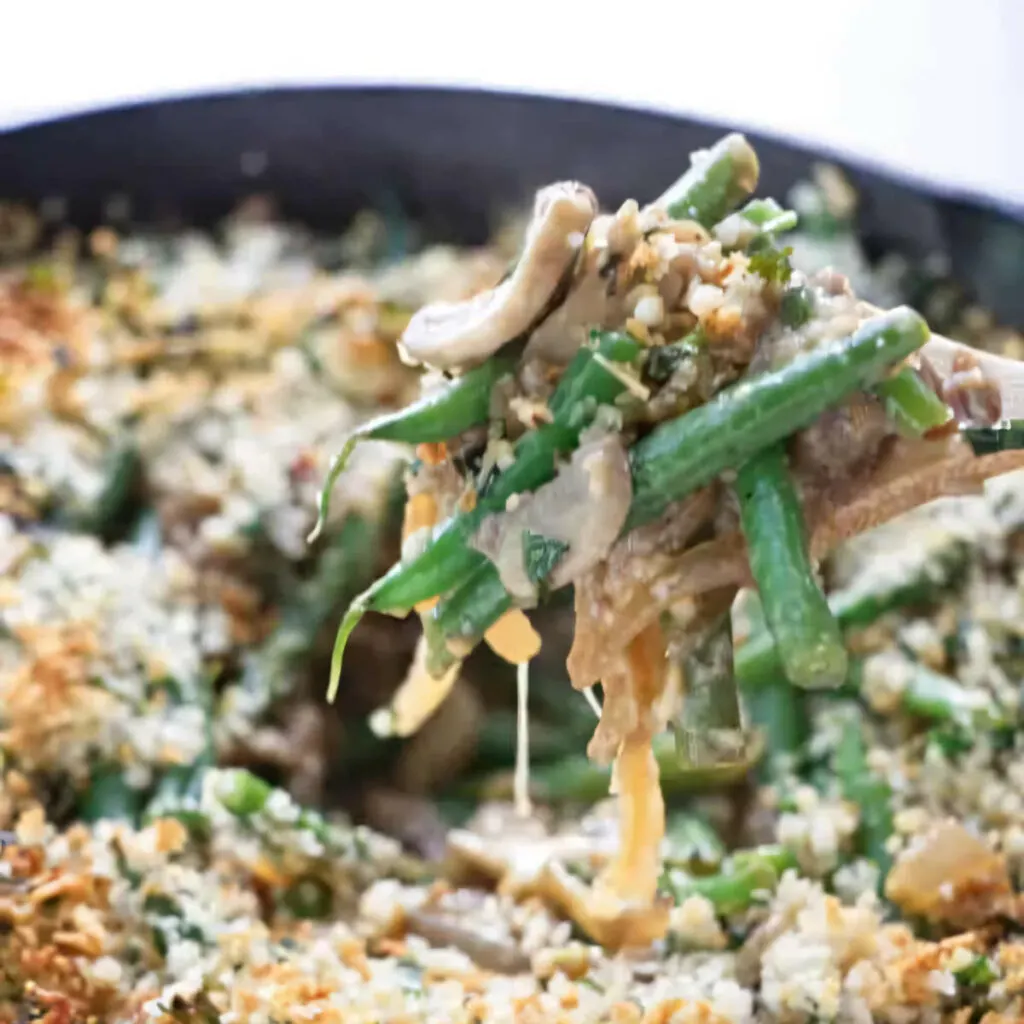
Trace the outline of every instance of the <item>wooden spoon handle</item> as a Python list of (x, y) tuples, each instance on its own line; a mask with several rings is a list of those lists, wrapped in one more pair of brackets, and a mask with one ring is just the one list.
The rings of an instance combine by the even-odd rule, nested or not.
[(986, 378), (998, 385), (1002, 400), (1002, 412), (1005, 419), (1024, 419), (1024, 363), (973, 348), (934, 334), (920, 351), (942, 375), (949, 373), (957, 352), (966, 351), (974, 357)]
[[(953, 361), (958, 353), (966, 352), (976, 360), (986, 378), (999, 385), (1002, 402), (1003, 417), (1007, 419), (1024, 419), (1024, 362), (995, 355), (933, 333), (921, 350), (921, 354), (944, 376), (951, 372)], [(884, 311), (871, 307), (876, 314)]]

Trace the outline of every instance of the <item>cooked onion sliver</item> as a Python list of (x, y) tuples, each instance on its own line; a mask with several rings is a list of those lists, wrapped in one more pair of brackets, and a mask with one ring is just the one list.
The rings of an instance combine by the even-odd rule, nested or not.
[(614, 603), (600, 619), (587, 615), (587, 602), (592, 598), (587, 587), (578, 585), (576, 592), (576, 630), (567, 663), (570, 678), (574, 686), (582, 689), (598, 680), (627, 644), (645, 628), (658, 619), (665, 609), (708, 592), (728, 587), (749, 586), (751, 582), (745, 547), (739, 534), (729, 534), (700, 544), (676, 557), (664, 557), (656, 573), (642, 581), (623, 580), (617, 589), (609, 588), (608, 595)]
[(974, 456), (967, 444), (956, 436), (940, 443), (900, 441), (886, 463), (856, 498), (834, 509), (823, 510), (813, 518), (811, 549), (814, 558), (822, 558), (842, 541), (865, 532), (919, 506), (938, 498), (976, 491), (986, 480), (1024, 467), (1024, 451), (1006, 451), (980, 457)]
[(428, 718), (432, 716), (451, 691), (459, 675), (462, 662), (456, 662), (439, 678), (432, 677), (427, 669), (428, 646), (425, 637), (421, 637), (407, 676), (397, 691), (388, 707), (378, 709), (370, 718), (371, 729), (379, 736), (409, 736), (416, 732)]

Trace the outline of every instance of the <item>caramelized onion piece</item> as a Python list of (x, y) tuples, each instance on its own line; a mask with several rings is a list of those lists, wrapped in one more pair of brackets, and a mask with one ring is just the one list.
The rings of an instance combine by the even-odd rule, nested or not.
[[(583, 688), (598, 680), (625, 644), (658, 619), (663, 611), (711, 591), (731, 587), (748, 586), (752, 583), (743, 540), (739, 534), (728, 534), (695, 546), (677, 557), (653, 560), (655, 570), (647, 582), (625, 579), (611, 580), (603, 595), (607, 603), (596, 616), (584, 614), (584, 629), (580, 624), (580, 605), (592, 596), (578, 585), (576, 593), (577, 625), (567, 664), (571, 681), (576, 688)], [(697, 607), (694, 602), (691, 613), (696, 613)]]
[(665, 635), (656, 619), (641, 631), (626, 647), (625, 656), (618, 659), (620, 667), (612, 671), (606, 671), (602, 679), (604, 698), (601, 716), (587, 750), (588, 757), (599, 763), (608, 764), (621, 749), (627, 738), (639, 732), (650, 736), (662, 731), (667, 723), (658, 719), (658, 705), (669, 678)]
[(984, 842), (956, 821), (948, 820), (937, 825), (923, 835), (915, 838), (897, 859), (886, 880), (885, 894), (907, 914), (964, 926), (976, 925), (1010, 909), (1013, 893), (1005, 858), (991, 850)]
[(541, 894), (571, 919), (594, 941), (609, 950), (632, 949), (643, 949), (665, 936), (668, 931), (671, 899), (659, 899), (646, 905), (617, 903), (613, 900), (595, 901), (592, 889), (557, 862), (551, 862), (546, 866), (541, 879)]
[(466, 954), (478, 966), (490, 971), (503, 974), (522, 974), (530, 970), (530, 959), (523, 951), (509, 941), (491, 939), (462, 924), (451, 915), (415, 909), (407, 912), (405, 916), (408, 931), (420, 936), (435, 946), (454, 948)]
[(663, 937), (668, 930), (670, 901), (657, 898), (657, 885), (661, 870), (661, 846), (665, 831), (665, 808), (650, 736), (638, 730), (623, 743), (616, 761), (615, 774), (619, 792), (619, 849), (590, 888), (574, 877), (557, 861), (548, 862), (540, 877), (540, 892), (576, 922), (593, 940), (610, 949), (642, 948)]
[[(622, 651), (644, 628), (657, 619), (665, 605), (661, 600), (664, 577), (679, 575), (681, 558), (690, 560), (682, 571), (694, 570), (696, 588), (691, 594), (713, 588), (715, 575), (720, 570), (715, 561), (722, 550), (705, 548), (698, 556), (683, 551), (698, 531), (710, 521), (715, 509), (715, 490), (707, 488), (674, 505), (658, 521), (633, 531), (615, 544), (604, 563), (575, 582), (575, 634), (567, 665), (572, 684), (580, 690), (592, 685), (620, 659)], [(746, 580), (745, 559), (739, 577)], [(706, 584), (705, 576), (713, 578)]]
[(811, 533), (811, 553), (814, 558), (821, 558), (843, 541), (867, 531), (917, 507), (941, 497), (977, 492), (987, 479), (1024, 468), (1024, 451), (1014, 450), (976, 457), (967, 442), (955, 435), (935, 441), (899, 439), (855, 497), (840, 504), (833, 505), (826, 500), (814, 512)]
[[(576, 584), (576, 631), (567, 664), (574, 687), (588, 687), (619, 657), (624, 646), (666, 609), (721, 587), (751, 585), (744, 540), (739, 531), (725, 534), (683, 552), (667, 551), (637, 558), (638, 566), (631, 568), (628, 557), (616, 562), (618, 552), (626, 553), (631, 536), (616, 544), (607, 563)], [(808, 509), (811, 556), (818, 561), (841, 543), (938, 498), (977, 492), (988, 479), (1024, 468), (1024, 451), (1012, 450), (977, 457), (957, 434), (934, 441), (897, 438), (867, 478), (839, 484), (814, 498)]]
[(421, 636), (415, 651), (413, 662), (404, 681), (394, 695), (389, 706), (378, 710), (371, 717), (370, 724), (375, 734), (381, 737), (395, 736), (406, 737), (418, 731), (425, 721), (433, 715), (452, 690), (461, 670), (461, 662), (454, 662), (439, 679), (432, 676), (427, 669), (428, 647), (425, 637)]

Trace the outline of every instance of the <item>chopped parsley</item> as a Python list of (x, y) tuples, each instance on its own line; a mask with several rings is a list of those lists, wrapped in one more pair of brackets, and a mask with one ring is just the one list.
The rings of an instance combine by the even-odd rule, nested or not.
[(523, 556), (527, 576), (532, 583), (539, 584), (545, 581), (563, 557), (569, 546), (566, 542), (538, 534), (525, 529), (522, 534)]
[(998, 974), (989, 958), (983, 955), (979, 955), (973, 961), (953, 974), (959, 986), (983, 988), (988, 986), (998, 978)]
[(749, 270), (756, 274), (769, 283), (784, 285), (788, 283), (792, 274), (792, 266), (789, 259), (792, 253), (792, 247), (787, 247), (780, 249), (770, 245), (756, 247), (750, 256)]
[(652, 347), (647, 352), (643, 370), (643, 378), (645, 382), (656, 384), (665, 384), (678, 369), (686, 363), (705, 355), (706, 351), (703, 347), (706, 343), (706, 337), (702, 329), (698, 327), (681, 340), (667, 345)]

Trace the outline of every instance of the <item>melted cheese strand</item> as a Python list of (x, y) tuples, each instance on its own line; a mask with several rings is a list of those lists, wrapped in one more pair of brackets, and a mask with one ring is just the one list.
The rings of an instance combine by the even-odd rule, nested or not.
[(517, 815), (528, 818), (532, 813), (532, 806), (529, 793), (529, 741), (528, 718), (529, 678), (529, 661), (521, 661), (517, 667), (517, 738), (514, 777), (514, 804)]
[(665, 832), (665, 810), (659, 779), (658, 765), (653, 753), (651, 738), (635, 733), (624, 741), (616, 763), (616, 773), (619, 783), (620, 849), (599, 880), (597, 888), (604, 888), (625, 904), (650, 905), (654, 900), (661, 868), (661, 845)]

